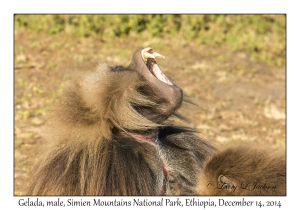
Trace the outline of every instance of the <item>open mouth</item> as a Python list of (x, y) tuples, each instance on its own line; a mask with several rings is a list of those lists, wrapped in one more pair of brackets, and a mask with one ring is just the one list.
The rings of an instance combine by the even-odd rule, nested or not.
[(169, 85), (173, 85), (173, 84), (168, 78), (161, 70), (156, 62), (155, 58), (165, 58), (164, 56), (156, 52), (154, 52), (152, 48), (148, 47), (149, 48), (144, 48), (141, 52), (142, 57), (147, 67), (152, 74), (161, 81)]

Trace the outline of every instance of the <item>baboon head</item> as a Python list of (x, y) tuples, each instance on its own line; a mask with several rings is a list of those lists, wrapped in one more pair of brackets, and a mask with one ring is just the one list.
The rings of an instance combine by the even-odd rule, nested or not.
[(89, 126), (96, 125), (101, 128), (101, 134), (110, 140), (111, 130), (119, 130), (137, 133), (145, 133), (146, 130), (152, 130), (162, 125), (167, 118), (170, 117), (181, 104), (183, 96), (182, 91), (178, 86), (163, 74), (155, 60), (155, 57), (164, 57), (154, 51), (150, 48), (140, 48), (134, 52), (131, 63), (127, 66), (109, 66), (101, 63), (95, 71), (81, 74), (75, 80), (67, 89), (65, 97), (61, 99), (61, 103), (58, 108), (58, 115), (66, 117), (60, 119), (64, 125), (70, 125), (72, 128), (75, 124), (80, 126), (83, 125)]

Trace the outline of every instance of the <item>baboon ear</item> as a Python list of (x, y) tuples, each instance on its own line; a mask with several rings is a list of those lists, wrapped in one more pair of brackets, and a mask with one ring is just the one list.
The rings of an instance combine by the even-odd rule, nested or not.
[(231, 190), (234, 185), (234, 183), (232, 183), (230, 179), (229, 179), (225, 176), (224, 175), (220, 175), (218, 178), (218, 183), (225, 187), (225, 189)]

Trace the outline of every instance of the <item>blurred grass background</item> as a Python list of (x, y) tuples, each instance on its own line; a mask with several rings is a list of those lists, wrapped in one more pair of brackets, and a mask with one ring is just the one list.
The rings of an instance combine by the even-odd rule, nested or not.
[(66, 33), (84, 37), (98, 37), (105, 42), (109, 41), (117, 37), (138, 36), (145, 37), (149, 39), (154, 37), (167, 38), (176, 36), (186, 40), (194, 41), (198, 44), (214, 47), (223, 46), (228, 46), (234, 50), (246, 50), (251, 53), (251, 60), (261, 62), (273, 66), (285, 66), (286, 51), (285, 47), (286, 39), (286, 17), (284, 14), (248, 15), (204, 14), (199, 15), (177, 14), (162, 14), (129, 15), (125, 14), (121, 15), (78, 15), (72, 14), (62, 15), (58, 14), (44, 15), (22, 15), (15, 15), (15, 29), (26, 28), (30, 30), (51, 34)]

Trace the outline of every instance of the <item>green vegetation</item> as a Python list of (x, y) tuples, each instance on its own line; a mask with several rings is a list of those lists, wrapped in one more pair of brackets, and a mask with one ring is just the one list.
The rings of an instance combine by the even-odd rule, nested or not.
[[(116, 37), (123, 37), (135, 35), (151, 38), (156, 37), (165, 38), (174, 37), (194, 41), (207, 46), (217, 47), (222, 45), (231, 47), (234, 50), (248, 50), (251, 54), (251, 58), (255, 61), (260, 61), (270, 65), (274, 65), (281, 66), (285, 65), (285, 58), (286, 52), (285, 48), (286, 38), (286, 15), (185, 15), (157, 15), (147, 14), (145, 15), (15, 15), (15, 25), (17, 30), (21, 27), (36, 31), (39, 31), (54, 34), (63, 32), (86, 37), (99, 37), (104, 41), (109, 41)], [(55, 43), (52, 48), (60, 47), (60, 43)]]

